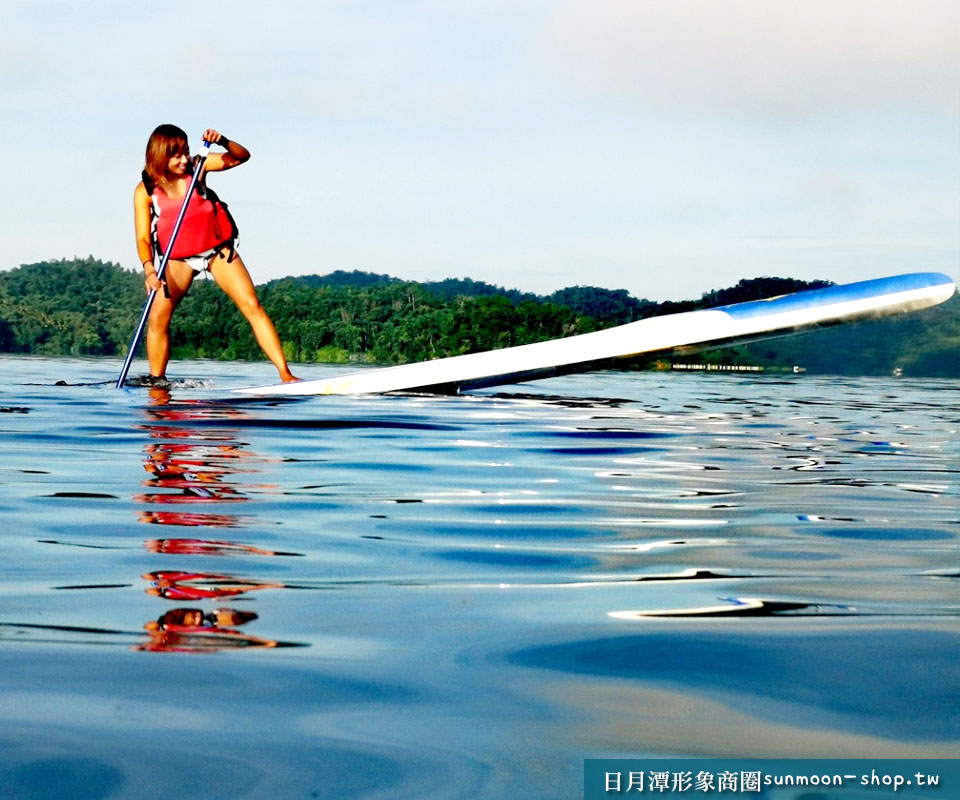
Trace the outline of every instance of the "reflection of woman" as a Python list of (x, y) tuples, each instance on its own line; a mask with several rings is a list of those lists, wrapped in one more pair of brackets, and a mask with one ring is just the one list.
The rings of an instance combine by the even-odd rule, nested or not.
[(261, 348), (277, 369), (283, 382), (297, 380), (289, 370), (280, 341), (272, 322), (260, 304), (252, 281), (241, 259), (234, 251), (233, 228), (222, 207), (200, 194), (207, 172), (223, 171), (244, 163), (251, 156), (247, 149), (211, 128), (204, 133), (205, 140), (223, 147), (227, 152), (209, 154), (199, 178), (197, 194), (191, 198), (162, 281), (158, 278), (153, 260), (161, 254), (155, 252), (150, 215), (155, 213), (157, 242), (162, 251), (166, 248), (176, 219), (193, 175), (193, 167), (186, 134), (175, 125), (160, 125), (151, 135), (147, 144), (143, 180), (137, 185), (134, 196), (135, 224), (138, 253), (145, 270), (147, 291), (157, 291), (148, 323), (146, 342), (151, 376), (163, 378), (170, 354), (169, 325), (173, 311), (187, 292), (196, 273), (207, 270), (247, 319)]
[[(224, 555), (236, 553), (269, 556), (295, 556), (301, 554), (289, 552), (272, 551), (249, 545), (228, 541), (193, 539), (183, 539), (168, 538), (146, 540), (144, 544), (149, 552), (173, 554)], [(188, 521), (180, 524), (192, 524)]]
[(229, 626), (238, 626), (258, 618), (257, 614), (253, 612), (236, 611), (228, 608), (217, 609), (212, 613), (205, 614), (202, 610), (191, 608), (179, 608), (166, 612), (155, 622), (147, 623), (144, 627), (149, 630), (161, 629), (178, 631)]
[(151, 586), (145, 590), (147, 594), (170, 600), (198, 600), (238, 596), (255, 590), (286, 588), (284, 583), (270, 583), (233, 577), (219, 574), (187, 572), (183, 571), (159, 571), (142, 575), (143, 579), (151, 582)]
[(179, 608), (167, 612), (155, 621), (143, 625), (150, 637), (149, 641), (136, 647), (137, 650), (156, 652), (206, 652), (244, 647), (264, 647), (271, 648), (294, 645), (248, 635), (227, 626), (239, 626), (258, 618), (254, 612), (235, 611), (228, 608), (222, 609), (206, 614), (200, 609), (188, 608)]

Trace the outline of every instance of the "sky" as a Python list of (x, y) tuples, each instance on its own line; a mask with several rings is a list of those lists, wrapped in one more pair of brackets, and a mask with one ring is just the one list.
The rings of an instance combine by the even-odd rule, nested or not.
[(542, 294), (573, 285), (626, 289), (637, 298), (677, 301), (760, 275), (851, 282), (913, 271), (960, 272), (960, 5), (953, 0), (362, 0), (290, 0), (152, 4), (107, 0), (4, 0), (0, 40), (0, 137), (13, 183), (0, 197), (0, 270), (43, 260), (90, 256), (137, 268), (131, 201), (151, 129), (166, 121), (185, 128), (195, 149), (203, 129), (214, 127), (251, 150), (251, 162), (209, 180), (237, 217), (241, 251), (254, 280), (359, 269), (417, 281), (464, 277)]

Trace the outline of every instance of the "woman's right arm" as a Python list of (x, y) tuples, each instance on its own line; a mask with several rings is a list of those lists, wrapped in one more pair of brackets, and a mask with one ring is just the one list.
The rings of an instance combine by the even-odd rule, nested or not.
[(147, 291), (159, 291), (162, 287), (162, 282), (158, 279), (153, 260), (153, 247), (151, 235), (151, 199), (142, 182), (136, 188), (134, 196), (135, 227), (138, 256), (145, 271), (145, 283)]

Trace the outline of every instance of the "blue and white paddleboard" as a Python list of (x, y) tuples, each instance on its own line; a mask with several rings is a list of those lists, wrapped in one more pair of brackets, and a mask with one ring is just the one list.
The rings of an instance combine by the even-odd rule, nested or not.
[(645, 319), (606, 330), (543, 342), (392, 367), (365, 370), (336, 377), (241, 389), (235, 391), (258, 395), (369, 394), (403, 391), (455, 392), (608, 367), (620, 360), (646, 354), (712, 346), (731, 345), (820, 327), (914, 311), (943, 303), (957, 290), (951, 277), (937, 273), (915, 273), (795, 293), (770, 299)]

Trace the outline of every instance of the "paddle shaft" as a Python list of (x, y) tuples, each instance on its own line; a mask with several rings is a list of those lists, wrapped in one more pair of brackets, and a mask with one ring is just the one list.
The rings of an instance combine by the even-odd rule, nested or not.
[[(173, 247), (186, 213), (191, 198), (209, 153), (210, 143), (203, 140), (200, 154), (194, 169), (190, 184), (180, 208), (179, 213), (166, 248), (166, 252), (162, 254), (161, 262), (157, 269), (157, 278), (162, 281)], [(157, 290), (151, 290), (144, 306), (139, 322), (135, 331), (122, 369), (116, 383), (116, 388), (122, 388), (126, 379), (138, 344), (149, 315)]]

